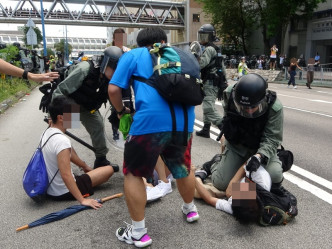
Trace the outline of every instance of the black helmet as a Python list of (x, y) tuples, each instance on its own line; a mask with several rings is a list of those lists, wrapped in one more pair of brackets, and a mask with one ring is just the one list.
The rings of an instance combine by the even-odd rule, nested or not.
[(198, 41), (202, 43), (213, 42), (217, 40), (216, 35), (215, 28), (210, 24), (203, 24), (198, 31)]
[(14, 42), (13, 45), (17, 47), (19, 50), (21, 46), (19, 42)]
[(241, 116), (248, 118), (255, 118), (260, 116), (264, 114), (267, 110), (268, 106), (266, 94), (267, 84), (266, 80), (257, 74), (251, 73), (242, 77), (239, 81), (235, 86), (233, 90), (233, 98), (236, 110)]
[(83, 50), (82, 53), (81, 51), (78, 55), (78, 57), (82, 57), (84, 54)]
[(111, 67), (111, 68), (115, 69), (117, 65), (117, 63), (123, 52), (119, 47), (115, 46), (109, 46), (111, 47), (107, 47), (104, 51), (104, 54), (100, 68), (100, 72), (103, 74), (104, 74), (107, 66)]
[(0, 49), (2, 49), (6, 48), (6, 44), (2, 42), (0, 42)]

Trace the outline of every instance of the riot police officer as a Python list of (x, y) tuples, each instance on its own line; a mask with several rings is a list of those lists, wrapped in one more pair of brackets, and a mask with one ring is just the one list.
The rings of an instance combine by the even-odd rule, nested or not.
[(205, 24), (201, 26), (198, 32), (198, 39), (199, 43), (205, 47), (205, 49), (202, 55), (199, 59), (199, 62), (201, 70), (201, 77), (203, 81), (203, 88), (205, 95), (202, 105), (203, 111), (203, 119), (204, 125), (202, 130), (196, 132), (196, 135), (208, 138), (210, 137), (210, 127), (212, 123), (220, 128), (222, 118), (221, 114), (216, 111), (215, 106), (215, 102), (216, 98), (221, 99), (222, 95), (222, 91), (227, 87), (226, 72), (223, 61), (220, 48), (216, 46), (213, 42), (217, 40), (216, 34), (214, 27), (210, 24)]
[(281, 103), (277, 98), (276, 93), (267, 89), (267, 81), (257, 74), (251, 73), (242, 77), (237, 84), (228, 87), (224, 92), (223, 101), (224, 113), (223, 122), (223, 132), (225, 139), (225, 148), (221, 157), (212, 164), (203, 166), (203, 173), (205, 170), (206, 175), (198, 174), (203, 178), (211, 174), (213, 185), (220, 190), (225, 191), (233, 177), (240, 167), (245, 163), (248, 171), (256, 171), (261, 164), (270, 175), (272, 182), (275, 186), (279, 186), (283, 180), (282, 167), (281, 163), (277, 155), (277, 149), (281, 144), (283, 136), (283, 107)]
[[(108, 98), (108, 83), (114, 72), (119, 59), (123, 53), (121, 49), (115, 46), (111, 46), (105, 49), (103, 57), (99, 65), (94, 61), (83, 61), (71, 67), (69, 71), (69, 75), (58, 85), (53, 94), (53, 98), (59, 95), (65, 95), (73, 99), (76, 103), (80, 105), (80, 118), (83, 125), (88, 132), (91, 138), (93, 147), (96, 149), (95, 153), (96, 159), (94, 163), (94, 168), (111, 164), (106, 158), (106, 154), (108, 153), (104, 131), (103, 119), (98, 109), (100, 108), (102, 104), (107, 102)], [(116, 165), (112, 164), (113, 168)]]

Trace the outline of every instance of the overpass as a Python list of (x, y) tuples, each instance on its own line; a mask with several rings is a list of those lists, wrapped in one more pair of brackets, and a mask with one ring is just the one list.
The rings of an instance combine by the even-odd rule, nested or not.
[[(43, 14), (45, 24), (69, 25), (90, 26), (117, 27), (142, 28), (152, 26), (158, 26), (168, 30), (185, 30), (186, 23), (185, 19), (187, 8), (188, 1), (180, 0), (176, 2), (169, 0), (162, 1), (140, 0), (48, 0), (43, 0), (44, 6)], [(12, 8), (0, 3), (0, 23), (11, 23), (26, 24), (30, 17), (36, 24), (41, 24), (41, 9), (39, 0), (14, 0), (10, 2), (17, 2), (16, 7)], [(45, 10), (46, 5), (51, 6)]]

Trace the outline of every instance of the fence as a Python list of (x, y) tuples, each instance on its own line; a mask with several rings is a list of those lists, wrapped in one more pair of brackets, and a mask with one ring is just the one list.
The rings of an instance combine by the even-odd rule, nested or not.
[[(312, 84), (315, 85), (322, 85), (332, 87), (332, 68), (329, 68), (330, 64), (324, 64), (314, 68), (314, 79)], [(307, 67), (302, 67), (302, 71), (297, 69), (297, 73), (296, 78), (300, 81), (305, 81), (306, 83), (307, 77)], [(287, 66), (285, 69), (284, 67), (284, 79), (287, 80), (289, 79), (288, 68)]]

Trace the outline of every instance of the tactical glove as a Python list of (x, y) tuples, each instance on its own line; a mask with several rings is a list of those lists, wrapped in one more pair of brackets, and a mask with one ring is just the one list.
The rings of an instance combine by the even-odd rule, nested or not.
[(261, 158), (258, 156), (255, 155), (250, 158), (249, 159), (247, 162), (246, 166), (246, 170), (250, 172), (256, 172), (259, 167), (260, 167), (261, 163)]
[(51, 102), (52, 98), (52, 94), (45, 94), (42, 98), (39, 106), (39, 110), (43, 110), (41, 111), (46, 113), (47, 111), (48, 113), (48, 107)]

